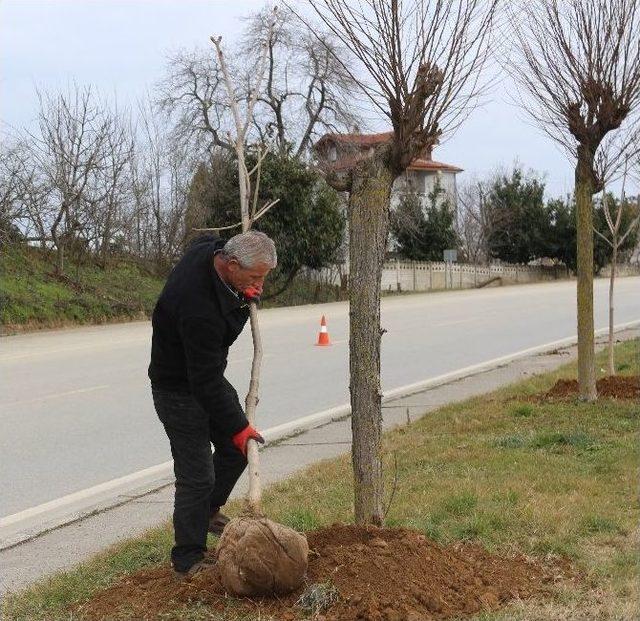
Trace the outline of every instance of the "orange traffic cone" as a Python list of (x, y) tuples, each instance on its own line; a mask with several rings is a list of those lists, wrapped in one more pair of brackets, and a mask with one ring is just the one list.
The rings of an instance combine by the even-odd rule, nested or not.
[(320, 331), (318, 337), (318, 341), (316, 345), (319, 346), (328, 346), (331, 344), (329, 338), (325, 316), (323, 315), (321, 320)]

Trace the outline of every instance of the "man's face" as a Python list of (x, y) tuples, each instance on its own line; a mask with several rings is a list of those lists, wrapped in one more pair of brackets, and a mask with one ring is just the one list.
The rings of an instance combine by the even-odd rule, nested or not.
[(262, 292), (264, 281), (271, 269), (266, 263), (260, 263), (248, 268), (244, 268), (234, 259), (230, 259), (228, 263), (228, 275), (230, 283), (237, 291), (244, 292), (248, 287), (253, 287), (260, 293)]

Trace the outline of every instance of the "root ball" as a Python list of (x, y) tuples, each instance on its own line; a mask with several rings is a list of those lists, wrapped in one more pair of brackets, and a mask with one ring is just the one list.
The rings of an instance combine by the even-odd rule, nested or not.
[(217, 563), (222, 583), (227, 592), (236, 596), (264, 596), (289, 593), (301, 585), (306, 575), (308, 559), (308, 544), (305, 536), (289, 528), (265, 518), (254, 518), (242, 517), (234, 519), (226, 525), (218, 546)]

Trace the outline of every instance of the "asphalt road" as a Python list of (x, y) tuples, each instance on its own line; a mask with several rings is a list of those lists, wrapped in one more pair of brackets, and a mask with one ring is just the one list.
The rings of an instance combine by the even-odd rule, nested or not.
[[(154, 413), (146, 374), (150, 345), (150, 323), (140, 322), (28, 334), (0, 339), (0, 474), (4, 485), (0, 499), (0, 518), (51, 500), (171, 459), (167, 439)], [(576, 334), (575, 282), (563, 281), (553, 283), (394, 297), (383, 300), (383, 388), (387, 390)], [(348, 305), (340, 303), (261, 311), (260, 316), (265, 351), (258, 416), (261, 428), (268, 428), (348, 401)], [(251, 356), (251, 341), (248, 327), (231, 351), (227, 375), (242, 396), (246, 394)], [(640, 277), (620, 279), (617, 284), (616, 324), (640, 319)], [(595, 285), (596, 329), (607, 326), (607, 280), (598, 280)], [(315, 347), (321, 314), (326, 314), (332, 347)]]

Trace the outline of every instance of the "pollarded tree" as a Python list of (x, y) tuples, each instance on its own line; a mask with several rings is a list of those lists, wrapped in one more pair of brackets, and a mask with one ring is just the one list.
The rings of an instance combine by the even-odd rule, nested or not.
[[(524, 107), (547, 134), (564, 148), (575, 162), (575, 195), (577, 218), (577, 254), (578, 376), (581, 399), (596, 400), (594, 351), (593, 284), (593, 195), (603, 189), (604, 177), (597, 165), (598, 152), (608, 134), (636, 122), (640, 108), (640, 0), (528, 0), (513, 4), (509, 21), (516, 46), (510, 52), (510, 65), (513, 75), (527, 97), (523, 101)], [(620, 144), (620, 152), (626, 152), (628, 145)]]
[(380, 284), (388, 231), (390, 194), (393, 183), (415, 158), (441, 140), (442, 135), (460, 125), (482, 88), (481, 73), (489, 53), (497, 0), (315, 0), (308, 5), (324, 25), (351, 54), (355, 64), (353, 70), (347, 68), (364, 95), (393, 128), (387, 141), (379, 145), (367, 156), (356, 160), (347, 175), (330, 174), (329, 178), (336, 188), (348, 191), (350, 284), (350, 384), (353, 434), (352, 455), (355, 483), (355, 518), (358, 523), (381, 523), (383, 518), (383, 492), (381, 440), (380, 329)]

